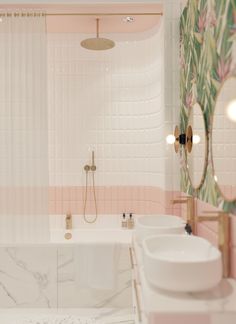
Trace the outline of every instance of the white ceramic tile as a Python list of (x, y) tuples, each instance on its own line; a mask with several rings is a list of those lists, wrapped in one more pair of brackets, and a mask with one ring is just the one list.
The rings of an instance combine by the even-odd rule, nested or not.
[[(126, 184), (132, 185), (137, 183), (137, 175), (140, 183), (148, 183), (148, 178), (151, 182), (153, 178), (146, 174), (144, 169), (139, 168), (137, 172), (130, 173), (131, 164), (139, 164), (140, 156), (136, 156), (137, 144), (145, 142), (149, 153), (143, 156), (155, 157), (156, 152), (148, 149), (148, 145), (156, 141), (161, 141), (159, 127), (162, 123), (158, 115), (153, 115), (164, 109), (161, 97), (163, 96), (161, 75), (160, 70), (162, 66), (163, 54), (161, 44), (162, 34), (157, 34), (148, 39), (139, 42), (119, 43), (114, 51), (103, 55), (91, 55), (80, 48), (80, 40), (84, 35), (69, 34), (65, 35), (54, 34), (49, 36), (48, 41), (49, 78), (54, 84), (49, 84), (50, 91), (49, 104), (50, 111), (49, 116), (50, 138), (50, 180), (52, 185), (82, 185), (81, 170), (86, 158), (90, 158), (85, 147), (96, 144), (103, 153), (97, 169), (100, 170), (99, 179), (106, 176), (106, 170), (113, 174), (106, 183), (113, 185), (124, 185), (123, 178), (119, 177), (121, 172), (124, 176)], [(121, 163), (120, 173), (116, 173), (109, 161), (110, 158), (118, 159), (129, 157)], [(126, 153), (121, 151), (121, 144), (125, 144)], [(109, 147), (103, 143), (112, 144), (112, 148), (109, 152)], [(156, 164), (156, 171), (158, 175), (159, 164)], [(77, 163), (82, 159), (83, 164)], [(60, 163), (56, 162), (60, 157)], [(148, 129), (148, 133), (143, 130)]]

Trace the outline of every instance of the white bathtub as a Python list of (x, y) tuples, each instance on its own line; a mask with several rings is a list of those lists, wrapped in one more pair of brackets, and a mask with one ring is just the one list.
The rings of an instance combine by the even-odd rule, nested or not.
[[(65, 216), (55, 215), (50, 217), (51, 242), (39, 244), (16, 244), (0, 246), (0, 281), (4, 289), (0, 289), (0, 308), (77, 308), (81, 309), (88, 308), (118, 308), (131, 307), (132, 303), (131, 276), (131, 267), (129, 250), (133, 231), (121, 229), (121, 216), (99, 216), (97, 222), (93, 224), (85, 223), (82, 216), (73, 216), (73, 227), (71, 240), (65, 240), (64, 235), (69, 232), (65, 228)], [(114, 275), (114, 287), (107, 289), (107, 277), (106, 284), (103, 289), (100, 282), (100, 289), (96, 289), (96, 295), (92, 284), (87, 286), (83, 278), (83, 263), (87, 266), (86, 253), (83, 252), (88, 248), (90, 259), (94, 251), (96, 270), (102, 267), (104, 275), (112, 267), (117, 271)], [(96, 260), (100, 258), (104, 261), (99, 264)], [(100, 275), (96, 280), (103, 280)], [(103, 248), (109, 254), (103, 253)], [(115, 257), (111, 257), (113, 252)]]
[[(51, 237), (51, 243), (61, 244), (59, 243), (69, 244), (74, 243), (72, 244), (79, 243), (94, 244), (105, 243), (109, 244), (110, 243), (118, 243), (124, 245), (130, 245), (132, 240), (132, 231), (116, 229), (95, 229), (91, 230), (87, 229), (76, 229), (69, 231), (64, 230), (60, 229), (54, 229), (50, 231)], [(66, 239), (65, 236), (66, 233), (71, 233), (72, 237), (70, 239)]]
[[(121, 225), (122, 217), (119, 215), (99, 215), (96, 222), (91, 224), (85, 222), (82, 215), (72, 215), (72, 230), (66, 230), (65, 225), (65, 215), (54, 215), (50, 217), (50, 229), (51, 242), (58, 244), (62, 243), (66, 244), (75, 243), (89, 243), (93, 244), (106, 243), (118, 243), (126, 245), (130, 245), (132, 241), (133, 230), (123, 229), (122, 230)], [(66, 233), (70, 233), (72, 237), (70, 239), (66, 239), (65, 236)], [(92, 220), (94, 216), (89, 216)]]

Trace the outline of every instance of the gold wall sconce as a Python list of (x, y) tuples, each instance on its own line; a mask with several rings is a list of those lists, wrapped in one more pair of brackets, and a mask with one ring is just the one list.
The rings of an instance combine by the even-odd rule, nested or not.
[(174, 146), (175, 152), (178, 153), (180, 146), (180, 145), (184, 145), (188, 152), (189, 153), (191, 152), (193, 143), (193, 134), (192, 127), (189, 125), (187, 128), (187, 129), (186, 133), (184, 133), (180, 134), (179, 127), (177, 126), (175, 127), (174, 134), (175, 139)]

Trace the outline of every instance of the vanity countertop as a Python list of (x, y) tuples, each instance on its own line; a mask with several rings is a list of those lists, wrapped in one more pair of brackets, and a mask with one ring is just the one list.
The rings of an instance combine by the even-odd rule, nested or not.
[(215, 288), (207, 292), (195, 293), (178, 293), (165, 291), (151, 287), (147, 281), (144, 274), (143, 269), (140, 269), (140, 280), (143, 299), (143, 310), (147, 313), (153, 313), (160, 312), (164, 313), (168, 312), (181, 313), (194, 313), (198, 312), (203, 313), (226, 312), (235, 312), (236, 316), (236, 281), (232, 279), (225, 279)]
[(236, 323), (236, 280), (232, 279), (223, 279), (219, 285), (210, 291), (194, 293), (178, 293), (155, 288), (149, 284), (145, 276), (142, 263), (142, 249), (134, 239), (133, 244), (138, 269), (140, 288), (142, 296), (142, 311), (148, 315), (152, 320), (148, 322), (154, 323), (158, 320), (162, 319), (164, 324), (165, 323), (163, 315), (166, 315), (170, 320), (170, 316), (180, 316), (187, 315), (191, 317), (188, 319), (192, 321), (191, 314), (202, 316), (201, 320), (201, 324), (210, 323), (219, 323), (208, 319), (213, 314), (227, 314), (232, 318), (232, 315), (234, 320), (226, 320), (227, 324)]

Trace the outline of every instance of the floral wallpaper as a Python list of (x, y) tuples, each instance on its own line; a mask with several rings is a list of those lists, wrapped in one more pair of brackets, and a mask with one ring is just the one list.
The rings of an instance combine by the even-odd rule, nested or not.
[(181, 184), (181, 190), (215, 206), (221, 207), (224, 210), (236, 214), (236, 200), (230, 201), (225, 200), (214, 178), (212, 154), (211, 149), (211, 131), (212, 127), (214, 110), (217, 94), (224, 80), (232, 75), (236, 76), (236, 60), (233, 56), (233, 49), (236, 44), (236, 0), (189, 0), (182, 14), (180, 22), (180, 62), (181, 66), (180, 79), (181, 110), (180, 115), (180, 131), (185, 133), (191, 108), (197, 101), (202, 106), (209, 148), (207, 154), (205, 176), (201, 186), (197, 189), (193, 188), (190, 181), (186, 161), (186, 154), (183, 148), (180, 152)]

